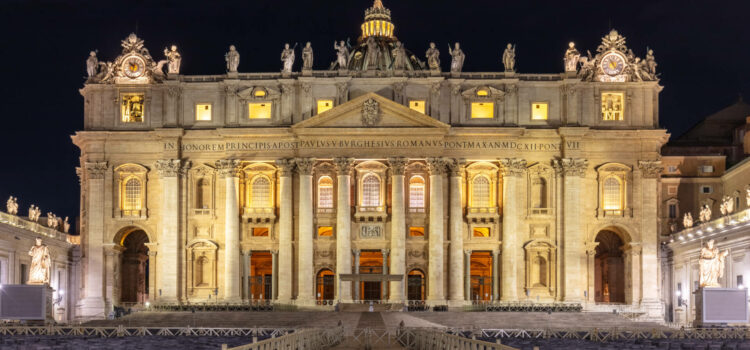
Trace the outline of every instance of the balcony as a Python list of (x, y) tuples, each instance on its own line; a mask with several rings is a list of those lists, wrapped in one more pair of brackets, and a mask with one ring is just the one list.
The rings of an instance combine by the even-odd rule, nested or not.
[(678, 243), (683, 244), (704, 240), (714, 236), (742, 231), (746, 231), (748, 226), (750, 226), (750, 208), (736, 213), (720, 217), (704, 223), (698, 222), (693, 227), (685, 228), (681, 231), (672, 233), (670, 239), (670, 244)]
[(356, 222), (383, 222), (387, 219), (387, 214), (384, 206), (357, 206), (356, 211), (354, 215)]
[(466, 216), (468, 221), (472, 223), (495, 223), (499, 221), (498, 207), (468, 207)]
[(550, 208), (530, 208), (530, 214), (533, 215), (549, 215), (552, 213), (552, 209)]
[(243, 219), (253, 223), (269, 223), (274, 221), (276, 217), (275, 214), (275, 208), (271, 207), (265, 207), (261, 208), (253, 207), (244, 207), (243, 214)]
[(147, 218), (147, 210), (145, 209), (140, 209), (138, 210), (120, 210), (118, 211), (119, 217), (118, 215), (117, 219), (124, 220), (146, 220)]

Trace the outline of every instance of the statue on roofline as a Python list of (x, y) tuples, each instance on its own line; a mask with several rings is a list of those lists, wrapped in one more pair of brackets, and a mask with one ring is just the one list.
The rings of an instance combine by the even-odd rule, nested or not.
[(564, 57), (564, 64), (566, 72), (576, 72), (580, 56), (580, 52), (575, 48), (575, 43), (570, 41), (569, 47), (566, 51)]
[(429, 68), (432, 71), (440, 72), (441, 70), (440, 64), (439, 51), (436, 47), (436, 43), (432, 42), (428, 45), (430, 46), (426, 52), (426, 56)]
[(28, 255), (32, 257), (27, 284), (49, 284), (50, 280), (50, 275), (51, 259), (48, 247), (42, 243), (42, 238), (36, 238), (36, 243), (29, 251)]
[(240, 60), (240, 55), (237, 51), (235, 45), (230, 45), (229, 50), (225, 55), (225, 59), (227, 66), (227, 71), (233, 73), (237, 73), (238, 67)]
[(406, 51), (404, 47), (402, 42), (397, 41), (392, 51), (393, 59), (394, 60), (392, 64), (394, 70), (404, 70), (406, 67), (406, 62), (407, 58), (406, 55)]
[(18, 205), (17, 198), (12, 196), (9, 196), (11, 197), (7, 200), (6, 205), (7, 213), (13, 215), (17, 215), (18, 211)]
[(515, 50), (516, 52), (515, 46), (510, 43), (508, 43), (502, 57), (504, 66), (506, 72), (515, 72), (515, 59), (516, 55)]
[(710, 207), (708, 204), (703, 204), (703, 205), (700, 212), (699, 218), (702, 223), (705, 223), (711, 221), (711, 217), (712, 215)]
[(334, 40), (334, 49), (336, 50), (337, 58), (337, 63), (340, 69), (348, 69), (349, 51), (349, 45), (342, 40), (338, 45)]
[(281, 60), (283, 63), (282, 73), (291, 73), (293, 66), (295, 58), (295, 50), (297, 45), (295, 44), (294, 48), (290, 48), (290, 44), (286, 43), (282, 51), (281, 56)]
[(305, 47), (303, 48), (302, 55), (303, 65), (303, 69), (310, 70), (312, 70), (313, 64), (313, 50), (310, 42), (307, 42)]
[(694, 222), (692, 215), (689, 211), (688, 213), (685, 214), (683, 218), (683, 225), (685, 229), (690, 228), (693, 226)]
[(97, 53), (96, 51), (92, 51), (91, 50), (90, 55), (86, 61), (86, 65), (87, 69), (88, 79), (92, 79), (93, 78), (97, 75), (99, 66), (99, 62), (97, 57)]
[(177, 49), (177, 45), (171, 45), (171, 48), (164, 48), (164, 54), (167, 59), (168, 63), (168, 74), (179, 74), (181, 62), (181, 56)]
[(718, 281), (724, 274), (725, 259), (729, 252), (725, 249), (722, 253), (717, 247), (714, 247), (715, 241), (711, 238), (701, 250), (699, 261), (700, 281), (700, 287), (716, 288), (721, 286)]
[(466, 56), (460, 47), (460, 43), (456, 42), (455, 44), (455, 48), (452, 50), (449, 44), (449, 53), (452, 57), (451, 66), (451, 73), (460, 73), (462, 70)]

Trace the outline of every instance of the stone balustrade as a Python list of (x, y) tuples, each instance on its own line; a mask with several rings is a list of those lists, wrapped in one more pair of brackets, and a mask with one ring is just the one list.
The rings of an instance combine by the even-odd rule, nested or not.
[[(12, 215), (8, 213), (0, 211), (0, 223), (10, 224), (9, 225), (27, 230), (44, 236), (73, 244), (80, 244), (80, 236), (74, 236), (49, 227), (40, 223), (27, 220), (19, 216)], [(46, 220), (46, 218), (40, 218), (40, 220)]]
[(683, 229), (684, 230), (672, 233), (669, 243), (678, 242), (684, 244), (718, 235), (730, 231), (750, 226), (750, 208), (730, 215), (723, 216), (708, 222), (703, 223), (699, 223), (692, 227)]

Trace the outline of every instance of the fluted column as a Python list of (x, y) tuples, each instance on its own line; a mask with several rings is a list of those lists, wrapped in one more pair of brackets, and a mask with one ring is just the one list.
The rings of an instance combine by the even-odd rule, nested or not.
[(472, 250), (467, 249), (463, 251), (465, 255), (465, 261), (464, 286), (465, 300), (471, 300), (471, 266), (470, 268)]
[[(352, 250), (352, 253), (354, 257), (354, 273), (358, 275), (359, 275), (360, 250)], [(360, 281), (356, 281), (354, 287), (354, 300), (360, 300), (360, 285), (361, 285)]]
[(108, 167), (107, 162), (86, 162), (84, 186), (87, 195), (86, 214), (84, 218), (86, 222), (84, 234), (85, 244), (85, 264), (87, 272), (85, 278), (85, 293), (81, 311), (83, 317), (105, 317), (104, 290), (104, 253), (103, 249), (104, 225), (104, 180)]
[(403, 276), (401, 281), (390, 281), (390, 296), (389, 300), (394, 303), (399, 303), (405, 300), (404, 295), (405, 263), (406, 216), (405, 213), (405, 197), (404, 193), (405, 185), (405, 179), (404, 172), (408, 159), (404, 158), (389, 158), (388, 160), (391, 166), (392, 178), (391, 231), (391, 250), (390, 270), (392, 274)]
[(161, 178), (161, 191), (162, 195), (160, 209), (160, 232), (158, 240), (160, 256), (158, 269), (161, 275), (159, 288), (162, 292), (159, 298), (161, 302), (177, 302), (179, 298), (179, 290), (180, 280), (179, 276), (180, 264), (180, 257), (179, 206), (179, 182), (178, 178), (181, 163), (179, 159), (157, 160), (156, 167)]
[[(383, 275), (387, 275), (389, 274), (388, 267), (388, 257), (390, 250), (388, 249), (381, 249), (383, 264), (382, 270)], [(386, 300), (387, 294), (387, 287), (385, 283), (386, 282), (383, 282), (381, 288), (381, 300)]]
[(244, 291), (243, 299), (251, 299), (250, 292), (250, 276), (251, 268), (250, 264), (251, 260), (252, 252), (253, 251), (249, 250), (243, 254), (242, 265), (243, 265), (241, 270), (242, 272), (243, 291)]
[(271, 250), (272, 258), (272, 291), (270, 299), (272, 300), (276, 300), (278, 295), (278, 250)]
[(522, 186), (522, 177), (526, 169), (526, 161), (522, 159), (512, 158), (500, 159), (503, 176), (503, 191), (504, 197), (503, 201), (502, 236), (502, 289), (501, 300), (506, 301), (513, 301), (518, 300), (518, 260), (520, 249), (518, 238), (521, 234), (519, 225), (519, 221), (523, 214), (519, 204), (523, 202), (519, 190)]
[(446, 168), (446, 160), (442, 158), (427, 158), (430, 172), (430, 202), (429, 225), (429, 232), (428, 243), (429, 247), (428, 282), (428, 292), (427, 301), (435, 304), (439, 304), (445, 299), (444, 290), (444, 222), (443, 183), (443, 178)]
[[(224, 269), (224, 301), (238, 301), (240, 298), (240, 268), (239, 213), (239, 195), (238, 191), (239, 173), (239, 160), (233, 159), (217, 160), (216, 166), (219, 171), (220, 176), (225, 179), (225, 206)], [(160, 256), (159, 262), (164, 259)]]
[(297, 299), (300, 304), (313, 304), (315, 299), (314, 296), (314, 281), (315, 275), (313, 269), (314, 262), (313, 261), (313, 204), (312, 173), (315, 160), (311, 158), (297, 158), (296, 163), (299, 176), (299, 198), (298, 202), (299, 208), (299, 233), (298, 250), (299, 254), (298, 259), (298, 294)]
[(648, 303), (661, 306), (659, 298), (659, 279), (658, 266), (659, 262), (658, 253), (658, 233), (657, 229), (658, 225), (658, 187), (659, 179), (663, 169), (661, 161), (655, 160), (653, 161), (639, 161), (639, 169), (641, 173), (642, 188), (641, 235), (642, 239), (641, 254), (634, 254), (633, 259), (637, 260), (640, 258), (641, 271), (639, 271), (640, 275), (640, 283), (633, 285), (633, 289), (640, 289), (643, 303)]
[(450, 250), (449, 272), (450, 281), (449, 290), (450, 300), (456, 302), (465, 300), (464, 289), (464, 262), (463, 239), (463, 218), (461, 189), (463, 172), (466, 161), (462, 159), (455, 159), (449, 163), (450, 181), (450, 206), (449, 210), (450, 226)]
[(500, 270), (497, 268), (499, 267), (500, 251), (498, 250), (493, 250), (492, 269), (492, 300), (499, 300), (499, 295), (500, 290), (499, 283), (499, 275)]
[(277, 299), (279, 303), (289, 303), (292, 298), (292, 278), (293, 250), (292, 246), (293, 194), (293, 188), (292, 173), (294, 166), (294, 159), (281, 159), (276, 161), (277, 166), (279, 170), (279, 190), (280, 196), (279, 225), (279, 241), (278, 282), (278, 295)]
[(354, 162), (354, 158), (335, 158), (334, 161), (337, 171), (337, 210), (336, 233), (336, 278), (338, 287), (336, 291), (338, 300), (349, 303), (352, 299), (351, 290), (351, 282), (344, 282), (340, 281), (340, 274), (352, 274), (351, 238), (351, 209), (350, 205), (351, 171)]
[(581, 211), (583, 192), (583, 180), (588, 164), (587, 160), (578, 158), (564, 158), (554, 164), (563, 172), (563, 253), (563, 300), (571, 302), (581, 302), (583, 298), (583, 293), (587, 281), (583, 272), (585, 254), (582, 215)]
[(117, 288), (118, 283), (115, 279), (115, 271), (121, 270), (121, 263), (122, 265), (121, 254), (126, 248), (114, 243), (104, 244), (106, 273), (106, 308), (108, 312), (113, 310), (114, 304), (118, 302), (120, 299), (121, 292)]

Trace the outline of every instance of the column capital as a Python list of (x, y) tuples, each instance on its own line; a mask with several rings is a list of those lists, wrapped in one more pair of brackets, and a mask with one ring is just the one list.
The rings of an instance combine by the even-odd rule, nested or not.
[(459, 177), (463, 176), (463, 175), (467, 161), (463, 158), (457, 158), (448, 161), (448, 170), (450, 174), (451, 177)]
[(390, 253), (390, 249), (381, 249), (381, 252), (384, 257), (389, 255)]
[(188, 160), (186, 160), (182, 162), (182, 166), (179, 171), (181, 176), (185, 176), (192, 167), (192, 162)]
[(181, 163), (181, 159), (166, 159), (162, 160), (157, 160), (155, 166), (159, 174), (162, 178), (167, 177), (177, 177), (180, 171)]
[(664, 169), (662, 165), (660, 160), (649, 160), (647, 161), (638, 161), (638, 166), (641, 171), (644, 178), (659, 178)]
[(103, 244), (104, 249), (107, 256), (114, 256), (119, 255), (126, 250), (126, 248), (119, 245), (112, 243), (108, 243), (110, 244)]
[(240, 162), (236, 159), (222, 159), (215, 162), (216, 167), (219, 171), (219, 175), (224, 178), (235, 177), (239, 177), (240, 172), (239, 167)]
[(522, 176), (526, 170), (527, 163), (525, 159), (513, 158), (504, 158), (499, 160), (501, 167), (501, 172), (504, 177)]
[(447, 158), (437, 157), (435, 158), (427, 158), (428, 168), (429, 166), (430, 175), (440, 175), (445, 174), (448, 163)]
[(392, 175), (404, 175), (406, 166), (408, 163), (408, 159), (403, 157), (391, 157), (393, 158), (388, 158), (388, 163), (389, 163), (391, 167)]
[(300, 175), (312, 175), (312, 173), (314, 166), (315, 162), (315, 158), (296, 158), (294, 161), (296, 165), (297, 171)]
[(352, 249), (352, 253), (355, 257), (359, 257), (360, 255), (360, 250), (358, 249)]
[(84, 167), (85, 165), (86, 173), (89, 179), (103, 179), (106, 172), (108, 168), (108, 165), (106, 161), (102, 162), (85, 162)]
[(295, 160), (291, 158), (285, 158), (281, 159), (276, 159), (275, 163), (278, 169), (280, 178), (281, 177), (289, 177), (291, 176), (295, 166)]
[(252, 256), (253, 251), (251, 250), (247, 250), (243, 252), (244, 255), (248, 257)]
[(553, 160), (553, 166), (557, 172), (562, 174), (567, 177), (584, 177), (588, 166), (588, 160), (581, 158), (564, 158), (560, 159)]
[(277, 255), (279, 251), (277, 250), (279, 249), (274, 249), (276, 250), (270, 250), (270, 253), (273, 255)]
[(471, 255), (472, 254), (472, 250), (470, 249), (464, 249), (464, 253), (467, 255)]
[(350, 173), (355, 160), (354, 158), (341, 157), (333, 158), (333, 162), (335, 165), (338, 175), (349, 175)]

